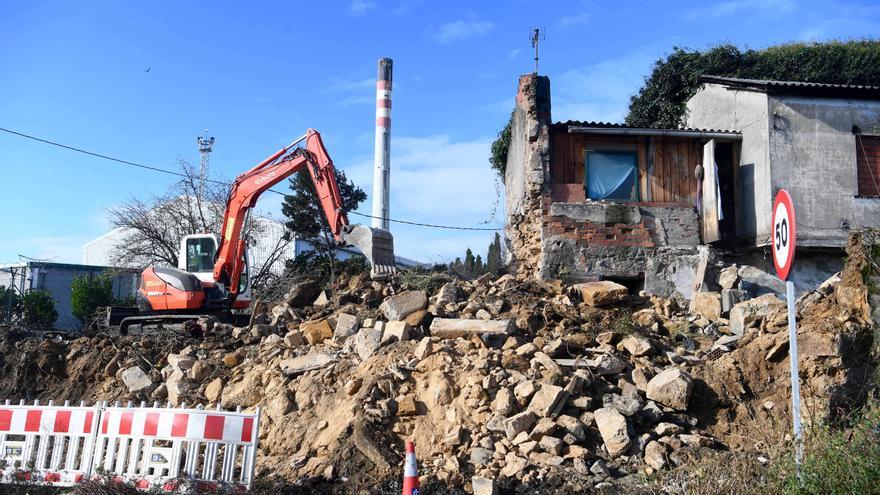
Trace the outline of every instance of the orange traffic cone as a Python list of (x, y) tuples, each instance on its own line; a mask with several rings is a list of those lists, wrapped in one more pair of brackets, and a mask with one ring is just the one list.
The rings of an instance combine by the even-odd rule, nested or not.
[(405, 459), (402, 495), (418, 495), (420, 494), (417, 462), (413, 442), (409, 441), (406, 444), (406, 455)]

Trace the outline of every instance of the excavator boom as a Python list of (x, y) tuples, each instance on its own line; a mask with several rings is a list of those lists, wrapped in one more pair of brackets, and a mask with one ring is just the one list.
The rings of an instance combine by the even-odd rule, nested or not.
[[(214, 271), (214, 279), (226, 286), (234, 300), (244, 266), (245, 243), (242, 233), (247, 216), (261, 194), (288, 177), (304, 168), (308, 170), (330, 229), (336, 241), (356, 246), (362, 251), (372, 266), (371, 276), (375, 279), (387, 278), (394, 274), (395, 268), (392, 236), (389, 232), (358, 225), (350, 225), (342, 206), (342, 200), (337, 183), (333, 164), (317, 131), (310, 129), (305, 135), (272, 155), (262, 162), (237, 178), (230, 189)], [(304, 141), (305, 145), (301, 147), (295, 146)]]

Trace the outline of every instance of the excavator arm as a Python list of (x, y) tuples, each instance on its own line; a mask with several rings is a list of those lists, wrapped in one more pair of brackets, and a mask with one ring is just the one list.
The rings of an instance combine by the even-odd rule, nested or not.
[[(245, 239), (241, 236), (250, 211), (255, 205), (261, 194), (288, 177), (304, 168), (308, 170), (332, 234), (337, 242), (350, 244), (360, 248), (372, 266), (371, 276), (375, 279), (386, 278), (394, 274), (393, 240), (389, 232), (358, 225), (350, 225), (342, 207), (342, 200), (336, 180), (333, 164), (317, 131), (309, 129), (305, 135), (272, 155), (256, 166), (237, 177), (230, 190), (224, 217), (220, 242), (213, 271), (214, 280), (226, 286), (232, 301), (236, 297), (241, 275), (244, 269)], [(304, 148), (295, 146), (305, 140)]]

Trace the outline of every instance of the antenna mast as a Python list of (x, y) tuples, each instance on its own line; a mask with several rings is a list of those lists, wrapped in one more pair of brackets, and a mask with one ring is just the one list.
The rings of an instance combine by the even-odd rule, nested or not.
[(207, 178), (209, 158), (210, 153), (212, 152), (215, 139), (214, 137), (208, 137), (208, 129), (205, 129), (205, 135), (197, 137), (197, 141), (199, 148), (200, 156), (199, 184), (198, 187), (198, 198), (201, 202), (204, 198), (204, 191)]
[(535, 63), (535, 74), (538, 74), (539, 48), (539, 42), (545, 39), (545, 33), (543, 28), (532, 28), (531, 30), (530, 39), (532, 46), (535, 50), (535, 55), (534, 59)]

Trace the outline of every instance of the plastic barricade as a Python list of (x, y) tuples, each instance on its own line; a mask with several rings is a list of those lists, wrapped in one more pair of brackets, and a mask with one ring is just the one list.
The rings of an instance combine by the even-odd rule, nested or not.
[(12, 405), (7, 401), (0, 408), (0, 483), (30, 483), (46, 485), (69, 486), (93, 479), (132, 483), (140, 489), (160, 488), (166, 491), (209, 491), (222, 488), (249, 489), (253, 481), (258, 438), (260, 409), (252, 413), (165, 407), (139, 407), (99, 404), (92, 407), (48, 404)]
[(207, 491), (221, 486), (248, 489), (253, 481), (258, 435), (260, 408), (251, 414), (200, 409), (105, 406), (102, 411), (94, 453), (93, 472), (111, 474), (121, 481), (130, 481), (144, 489), (159, 487), (171, 491), (179, 489), (180, 482), (192, 484), (197, 491)]
[(0, 405), (0, 483), (11, 483), (30, 482), (60, 486), (68, 486), (79, 483), (88, 478), (90, 473), (94, 445), (101, 408), (81, 406), (55, 406), (51, 403), (42, 407), (37, 400), (33, 405), (11, 405), (7, 400), (4, 405)]

